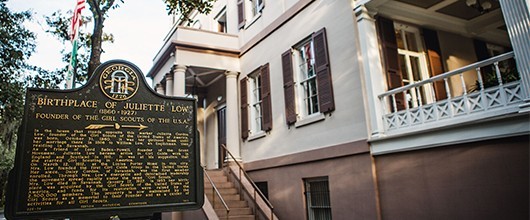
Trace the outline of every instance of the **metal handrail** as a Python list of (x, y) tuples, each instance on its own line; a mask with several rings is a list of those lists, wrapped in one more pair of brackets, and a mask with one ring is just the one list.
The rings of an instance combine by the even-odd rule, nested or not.
[(227, 204), (221, 195), (219, 191), (215, 185), (211, 178), (206, 171), (207, 170), (203, 167), (202, 167), (204, 172), (203, 172), (212, 186), (212, 206), (215, 210), (215, 193), (219, 197), (223, 205), (226, 210), (227, 216), (226, 214), (226, 219), (229, 219), (229, 214), (230, 210)]
[[(241, 179), (241, 173), (243, 173), (245, 177), (251, 184), (254, 190), (254, 199), (255, 207), (257, 207), (256, 196), (256, 191), (258, 194), (265, 203), (271, 210), (271, 215), (270, 219), (273, 220), (274, 218), (273, 210), (273, 206), (263, 194), (259, 189), (255, 183), (253, 182), (248, 174), (243, 168), (233, 155), (227, 148), (223, 143), (221, 146), (228, 154), (237, 165), (239, 168), (239, 178), (238, 180), (240, 188), (240, 195), (241, 193), (241, 188), (242, 184)], [(256, 214), (256, 213), (257, 212), (253, 213)]]

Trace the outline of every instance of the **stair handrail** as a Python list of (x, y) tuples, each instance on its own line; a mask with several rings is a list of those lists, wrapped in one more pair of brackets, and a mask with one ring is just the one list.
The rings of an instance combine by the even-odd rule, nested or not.
[(229, 219), (229, 215), (230, 209), (225, 201), (221, 195), (220, 191), (218, 190), (213, 181), (206, 171), (205, 167), (203, 165), (202, 170), (203, 168), (203, 172), (212, 186), (212, 206), (215, 210), (215, 197), (214, 192), (219, 197), (223, 205), (226, 210), (227, 216), (226, 218)]
[[(233, 155), (224, 144), (221, 144), (221, 146), (228, 154), (237, 165), (239, 168), (239, 178), (241, 178), (241, 176), (242, 172), (249, 183), (251, 184), (254, 190), (254, 199), (255, 207), (257, 206), (256, 197), (256, 192), (258, 192), (258, 194), (265, 203), (270, 209), (271, 211), (271, 215), (270, 219), (273, 220), (274, 218), (273, 209), (274, 209), (272, 204), (268, 200), (257, 186), (252, 180), (248, 174), (243, 168)], [(238, 179), (239, 184), (240, 188), (241, 188), (242, 184), (241, 179)], [(241, 189), (240, 190), (240, 196), (241, 194)], [(258, 213), (254, 213), (255, 215)]]

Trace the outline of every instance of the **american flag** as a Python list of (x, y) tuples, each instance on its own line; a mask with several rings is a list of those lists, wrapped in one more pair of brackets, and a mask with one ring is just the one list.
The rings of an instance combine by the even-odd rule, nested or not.
[(77, 62), (77, 49), (78, 45), (77, 41), (79, 28), (81, 21), (81, 13), (85, 6), (85, 0), (77, 0), (77, 3), (73, 12), (73, 16), (71, 22), (71, 26), (69, 31), (70, 39), (72, 43), (72, 51), (68, 68), (66, 75), (66, 88), (71, 90), (74, 86), (75, 74), (75, 70)]
[(77, 3), (73, 12), (73, 16), (71, 21), (70, 34), (70, 40), (73, 41), (76, 39), (78, 31), (81, 21), (81, 13), (82, 11), (85, 7), (85, 0), (77, 0)]

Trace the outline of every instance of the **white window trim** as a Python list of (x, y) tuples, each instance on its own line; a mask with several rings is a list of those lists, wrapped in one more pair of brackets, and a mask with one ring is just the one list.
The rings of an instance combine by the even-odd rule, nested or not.
[(248, 141), (252, 141), (262, 138), (266, 136), (266, 132), (262, 130), (255, 133), (252, 133), (251, 131), (251, 133), (247, 139)]
[(295, 122), (295, 127), (297, 128), (305, 126), (311, 124), (321, 121), (323, 121), (326, 117), (324, 113), (319, 112), (314, 114), (301, 118)]
[(253, 14), (254, 8), (254, 3), (251, 1), (253, 0), (246, 0), (245, 5), (245, 19), (246, 17), (248, 22), (247, 21), (244, 28), (245, 30), (247, 29), (251, 26), (261, 17), (263, 8), (263, 1), (265, 0), (262, 0), (262, 4), (256, 14)]
[[(304, 40), (293, 48), (293, 53), (294, 57), (293, 58), (295, 65), (294, 73), (295, 75), (294, 83), (295, 85), (295, 96), (298, 119), (296, 124), (295, 125), (296, 127), (305, 126), (303, 125), (314, 123), (313, 115), (314, 116), (324, 115), (320, 111), (309, 114), (305, 100), (307, 98), (305, 95), (305, 89), (302, 83), (307, 81), (311, 78), (316, 78), (316, 72), (314, 77), (307, 78), (304, 74), (300, 69), (302, 62), (300, 59), (301, 55), (299, 49), (303, 45), (304, 45), (308, 42), (312, 42), (311, 38)], [(302, 125), (297, 126), (298, 121), (307, 121), (310, 123), (299, 123)], [(314, 46), (313, 44), (312, 51), (314, 57)], [(326, 117), (322, 117), (324, 118), (317, 120), (318, 122)], [(318, 98), (318, 89), (317, 92), (317, 100)], [(318, 100), (316, 105), (319, 105)], [(318, 81), (317, 84), (318, 87)]]
[[(249, 74), (248, 79), (249, 84), (248, 89), (248, 96), (247, 94), (248, 99), (250, 114), (249, 122), (250, 136), (258, 135), (260, 132), (264, 132), (262, 129), (263, 126), (262, 121), (263, 116), (263, 112), (264, 111), (260, 110), (260, 117), (261, 121), (258, 128), (258, 125), (256, 119), (258, 118), (257, 113), (254, 107), (255, 105), (259, 104), (261, 109), (262, 101), (263, 100), (254, 100), (256, 99), (255, 92), (256, 88), (255, 83), (257, 76), (261, 77), (260, 74), (259, 69), (258, 67), (258, 71), (252, 72), (254, 73)], [(258, 94), (259, 97), (262, 94)], [(259, 98), (263, 99), (263, 96)], [(259, 89), (257, 92), (259, 93)]]

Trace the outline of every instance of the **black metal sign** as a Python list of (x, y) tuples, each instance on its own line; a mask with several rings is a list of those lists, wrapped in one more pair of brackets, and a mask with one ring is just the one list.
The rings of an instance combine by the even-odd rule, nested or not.
[(203, 205), (203, 179), (196, 130), (196, 99), (168, 97), (157, 94), (147, 86), (142, 73), (135, 65), (125, 61), (117, 60), (101, 64), (85, 87), (73, 90), (54, 90), (28, 89), (26, 97), (25, 112), (17, 146), (15, 167), (10, 175), (6, 216), (11, 219), (24, 219), (50, 217), (67, 218), (98, 216), (105, 218), (115, 215), (122, 216), (139, 216), (157, 212), (198, 209)]

